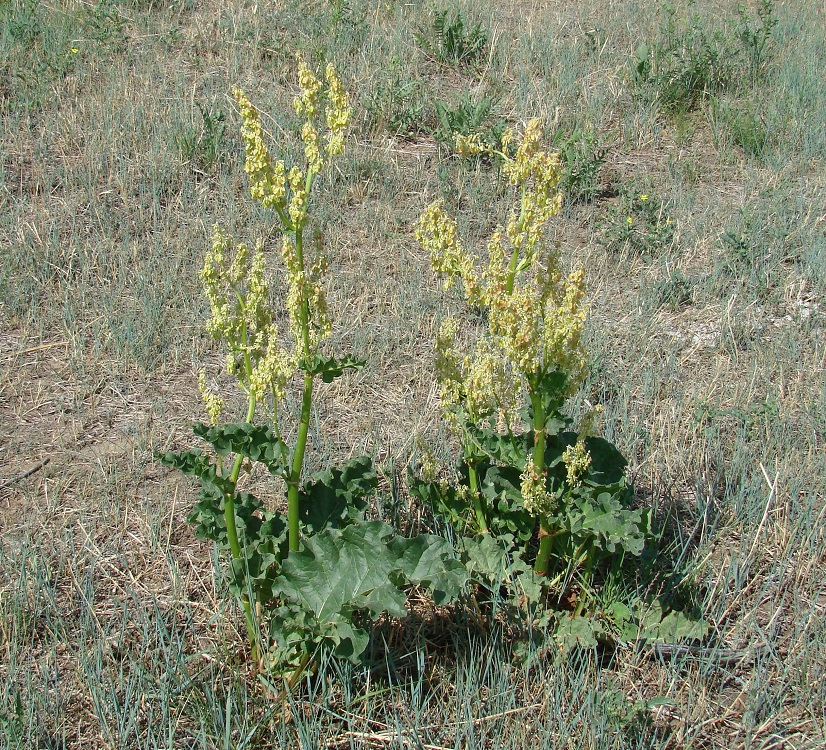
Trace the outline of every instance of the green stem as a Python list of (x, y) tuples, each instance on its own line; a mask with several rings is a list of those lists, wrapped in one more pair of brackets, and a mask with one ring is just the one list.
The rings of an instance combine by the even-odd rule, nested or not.
[[(545, 474), (546, 416), (542, 402), (541, 393), (538, 387), (531, 387), (531, 399), (533, 414), (534, 442), (533, 455), (533, 463), (536, 471), (541, 477)], [(534, 568), (535, 574), (543, 576), (547, 574), (552, 550), (554, 533), (548, 521), (543, 516), (540, 520), (540, 545)]]
[(484, 499), (479, 490), (478, 481), (478, 476), (475, 462), (467, 462), (468, 469), (469, 485), (478, 527), (481, 533), (486, 533), (489, 531), (486, 517), (486, 511)]
[[(506, 291), (508, 295), (512, 294), (516, 275), (519, 264), (519, 248), (515, 247), (509, 264), (509, 268), (506, 286)], [(520, 233), (524, 227), (525, 201), (525, 187), (523, 184), (522, 189), (520, 216), (518, 225)]]
[[(229, 544), (233, 559), (239, 560), (242, 556), (235, 516), (235, 488), (243, 462), (244, 456), (240, 454), (236, 456), (229, 479), (232, 488), (225, 496), (225, 505), (224, 514)], [(246, 626), (251, 646), (253, 659), (257, 661), (260, 655), (259, 638), (248, 594), (242, 594), (241, 600), (245, 615)], [(254, 393), (249, 393), (249, 399), (247, 417), (246, 422), (251, 423), (254, 418), (256, 403), (256, 397)]]
[(289, 550), (299, 550), (299, 487), (308, 434), (311, 411), (313, 383), (314, 379), (311, 374), (305, 373), (301, 413), (297, 438), (288, 485), (288, 526)]
[[(313, 375), (305, 372), (301, 412), (297, 438), (288, 485), (288, 529), (289, 551), (298, 550), (300, 529), (299, 516), (299, 486), (305, 453), (311, 413), (313, 384)], [(301, 330), (301, 341), (304, 359), (309, 363), (311, 346), (309, 332), (309, 302), (304, 295), (302, 288), (299, 312), (299, 323)], [(303, 248), (303, 226), (299, 225), (296, 229), (295, 237), (296, 257), (303, 274), (304, 269)], [(307, 194), (312, 187), (312, 173), (307, 176)]]

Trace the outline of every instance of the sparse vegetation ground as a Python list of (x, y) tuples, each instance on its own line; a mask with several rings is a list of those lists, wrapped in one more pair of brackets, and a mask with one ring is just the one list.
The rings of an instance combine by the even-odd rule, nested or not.
[[(213, 0), (0, 0), (0, 748), (814, 748), (826, 745), (826, 264), (826, 12), (821, 4), (678, 0), (669, 8), (626, 0), (558, 4), (501, 0), (431, 4), (353, 0), (218, 3)], [(712, 628), (707, 640), (688, 646), (514, 652), (506, 632), (481, 626), (468, 609), (436, 608), (423, 596), (407, 618), (378, 623), (363, 666), (325, 660), (291, 697), (285, 711), (246, 658), (243, 614), (229, 597), (212, 546), (199, 541), (185, 521), (194, 501), (192, 484), (155, 461), (152, 452), (190, 447), (192, 422), (203, 417), (195, 374), (205, 361), (220, 373), (222, 357), (201, 328), (209, 312), (197, 278), (214, 223), (220, 222), (240, 240), (267, 239), (272, 219), (249, 200), (232, 86), (242, 86), (261, 109), (266, 127), (286, 156), (302, 147), (290, 124), (296, 52), (317, 68), (332, 60), (349, 89), (355, 121), (347, 151), (313, 209), (323, 222), (334, 282), (329, 292), (334, 344), (368, 360), (361, 373), (319, 388), (308, 463), (315, 470), (366, 452), (382, 467), (380, 517), (418, 531), (429, 519), (407, 491), (406, 468), (425, 448), (448, 464), (455, 447), (439, 416), (431, 347), (444, 314), (466, 314), (444, 294), (412, 232), (422, 209), (440, 194), (458, 217), (463, 238), (487, 238), (503, 206), (491, 162), (452, 155), (448, 129), (489, 139), (503, 126), (541, 117), (564, 159), (567, 200), (552, 224), (568, 261), (582, 263), (588, 276), (590, 372), (573, 405), (604, 404), (606, 436), (629, 458), (639, 506), (650, 508), (662, 535), (663, 564)], [(248, 479), (270, 503), (280, 498), (260, 475)]]

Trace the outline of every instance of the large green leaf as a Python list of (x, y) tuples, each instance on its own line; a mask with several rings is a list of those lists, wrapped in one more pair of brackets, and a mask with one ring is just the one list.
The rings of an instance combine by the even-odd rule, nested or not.
[[(342, 616), (344, 612), (366, 606), (367, 596), (387, 583), (395, 562), (387, 547), (387, 542), (392, 534), (392, 528), (382, 522), (369, 522), (338, 530), (329, 528), (307, 539), (303, 550), (291, 552), (283, 566), (281, 576), (275, 581), (280, 594), (299, 603), (323, 623)], [(384, 603), (388, 612), (399, 616), (404, 614), (404, 595), (399, 602), (399, 597), (388, 597)]]
[(509, 575), (510, 567), (510, 556), (507, 552), (513, 543), (513, 536), (505, 534), (500, 537), (489, 533), (486, 533), (460, 539), (459, 543), (469, 576), (475, 581), (499, 586)]
[(371, 458), (362, 456), (348, 461), (341, 466), (315, 475), (306, 482), (299, 493), (300, 517), (308, 533), (316, 533), (329, 526), (339, 527), (347, 522), (359, 519), (367, 504), (365, 498), (376, 490), (378, 480), (377, 473), (373, 467)]
[(613, 444), (601, 437), (590, 437), (585, 440), (585, 446), (591, 456), (591, 463), (585, 481), (594, 485), (612, 485), (624, 480), (624, 474), (627, 464), (627, 460)]
[(428, 536), (405, 539), (393, 536), (392, 527), (377, 521), (350, 525), (340, 530), (329, 527), (307, 539), (303, 550), (291, 552), (282, 567), (281, 574), (274, 582), (274, 591), (314, 616), (319, 634), (334, 645), (339, 653), (349, 653), (355, 659), (364, 648), (358, 631), (353, 630), (352, 617), (356, 610), (368, 610), (374, 618), (385, 612), (393, 616), (404, 616), (406, 596), (399, 586), (419, 582), (436, 592), (436, 598), (443, 601), (457, 595), (466, 578), (463, 566), (452, 557), (452, 550), (444, 539)]
[(397, 556), (396, 564), (397, 570), (403, 577), (397, 579), (400, 586), (406, 583), (422, 585), (429, 589), (437, 605), (456, 600), (467, 579), (467, 571), (460, 561), (453, 556), (453, 548), (444, 538), (426, 534), (411, 538), (394, 537), (388, 546), (392, 554)]

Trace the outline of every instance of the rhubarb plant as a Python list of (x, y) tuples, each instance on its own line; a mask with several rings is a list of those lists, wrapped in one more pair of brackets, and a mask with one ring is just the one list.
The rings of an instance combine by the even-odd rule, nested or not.
[[(531, 119), (521, 136), (508, 129), (496, 151), (475, 137), (457, 136), (457, 150), (464, 155), (488, 151), (501, 162), (503, 174), (515, 196), (505, 223), (493, 231), (482, 259), (462, 245), (456, 222), (440, 199), (427, 207), (415, 231), (446, 287), (459, 286), (468, 305), (480, 311), (487, 327), (471, 344), (457, 320), (443, 320), (436, 343), (436, 364), (443, 413), (458, 435), (462, 450), (455, 482), (414, 475), (412, 491), (462, 529), (509, 540), (513, 557), (522, 567), (525, 593), (536, 593), (538, 582), (561, 591), (575, 584), (587, 591), (596, 570), (603, 564), (618, 565), (625, 556), (640, 556), (649, 527), (648, 512), (632, 507), (632, 492), (624, 473), (626, 461), (614, 445), (596, 434), (597, 409), (592, 410), (576, 424), (564, 409), (585, 375), (587, 358), (581, 338), (587, 312), (583, 270), (564, 270), (559, 246), (546, 236), (546, 224), (560, 209), (562, 198), (559, 185), (564, 170), (557, 155), (543, 147), (541, 121)], [(481, 539), (463, 542), (469, 565), (479, 571), (497, 546)]]
[[(194, 434), (211, 447), (163, 454), (160, 461), (200, 481), (199, 500), (189, 518), (200, 538), (214, 541), (226, 555), (230, 587), (242, 604), (252, 655), (263, 670), (283, 674), (292, 683), (311, 665), (321, 646), (356, 660), (369, 642), (365, 624), (383, 613), (399, 617), (405, 613), (406, 592), (413, 584), (427, 589), (438, 603), (455, 600), (467, 576), (448, 542), (432, 535), (402, 538), (387, 524), (369, 520), (369, 499), (377, 490), (377, 475), (369, 457), (358, 457), (330, 470), (305, 476), (304, 468), (315, 385), (361, 369), (365, 363), (352, 355), (330, 356), (323, 348), (332, 331), (323, 287), (327, 263), (312, 216), (310, 198), (330, 162), (345, 150), (345, 134), (351, 114), (347, 94), (332, 64), (326, 67), (326, 86), (301, 59), (298, 63), (299, 92), (293, 103), (302, 125), (303, 158), (290, 165), (271, 156), (257, 111), (244, 92), (236, 89), (251, 197), (274, 212), (279, 228), (288, 330), (281, 330), (263, 245), (237, 244), (217, 226), (200, 275), (212, 314), (205, 328), (226, 352), (226, 367), (246, 396), (247, 406), (243, 421), (223, 423), (224, 399), (210, 388), (205, 371), (198, 382), (211, 423), (194, 425)], [(268, 508), (243, 486), (243, 478), (255, 463), (283, 482), (286, 497), (283, 508)], [(298, 388), (301, 403), (297, 422), (284, 406), (288, 390)]]

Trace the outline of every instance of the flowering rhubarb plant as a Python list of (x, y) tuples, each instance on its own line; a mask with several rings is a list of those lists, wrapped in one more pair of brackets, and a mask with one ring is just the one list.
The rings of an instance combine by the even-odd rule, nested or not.
[[(168, 452), (158, 457), (162, 462), (200, 480), (200, 498), (189, 518), (201, 538), (213, 540), (227, 554), (231, 587), (241, 601), (252, 654), (264, 671), (280, 671), (293, 684), (324, 647), (356, 660), (369, 643), (363, 623), (382, 615), (404, 616), (407, 588), (414, 584), (426, 588), (438, 603), (456, 598), (467, 576), (446, 540), (430, 535), (404, 539), (385, 523), (369, 520), (369, 499), (376, 491), (378, 477), (369, 457), (359, 457), (326, 471), (305, 477), (304, 466), (315, 384), (364, 367), (364, 362), (352, 356), (330, 356), (324, 349), (332, 329), (323, 286), (328, 263), (316, 230), (308, 243), (312, 222), (310, 198), (330, 161), (343, 153), (351, 110), (346, 92), (332, 64), (327, 66), (324, 83), (299, 59), (295, 110), (301, 121), (302, 158), (289, 165), (271, 156), (257, 110), (241, 89), (234, 92), (240, 111), (251, 197), (277, 216), (281, 243), (283, 301), (287, 310), (288, 330), (282, 330), (263, 244), (237, 244), (217, 226), (200, 275), (212, 314), (205, 328), (226, 352), (226, 368), (248, 398), (243, 422), (221, 422), (225, 408), (222, 396), (211, 390), (206, 372), (200, 373), (199, 384), (210, 423), (194, 425), (194, 433), (212, 447), (209, 451)], [(258, 463), (284, 483), (286, 499), (282, 508), (269, 508), (243, 487), (243, 469)], [(297, 422), (284, 407), (286, 393), (299, 388), (301, 404)]]
[(486, 328), (471, 344), (457, 319), (443, 320), (436, 342), (436, 367), (443, 414), (456, 431), (461, 447), (456, 483), (421, 475), (412, 477), (412, 491), (460, 527), (481, 533), (462, 542), (471, 572), (501, 584), (502, 569), (495, 548), (508, 548), (522, 567), (524, 592), (538, 595), (538, 582), (563, 590), (576, 581), (584, 590), (601, 562), (620, 563), (624, 555), (640, 556), (649, 526), (647, 512), (631, 507), (632, 492), (625, 476), (626, 461), (614, 445), (595, 434), (599, 409), (592, 409), (575, 424), (564, 408), (586, 375), (587, 359), (582, 336), (587, 314), (584, 270), (564, 270), (559, 246), (547, 236), (547, 223), (561, 208), (559, 184), (564, 170), (557, 155), (543, 147), (541, 121), (532, 119), (520, 135), (508, 128), (495, 151), (476, 137), (457, 136), (457, 149), (462, 156), (487, 151), (496, 158), (515, 199), (504, 223), (495, 228), (483, 253), (474, 253), (462, 244), (456, 223), (441, 199), (431, 204), (420, 217), (415, 236), (430, 255), (433, 269), (444, 278), (444, 288), (459, 287), (468, 306), (480, 311)]

